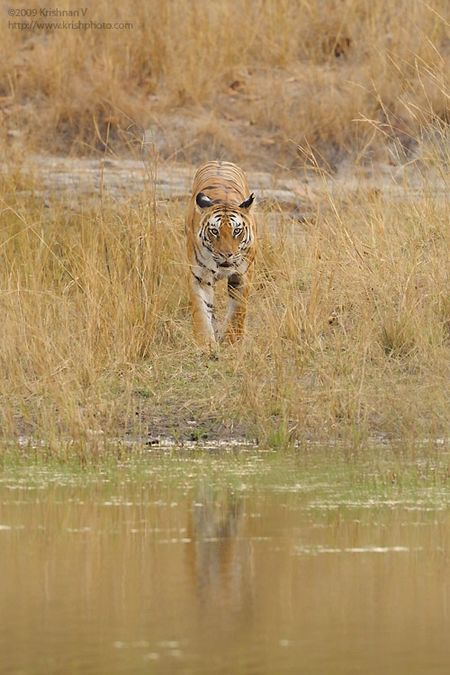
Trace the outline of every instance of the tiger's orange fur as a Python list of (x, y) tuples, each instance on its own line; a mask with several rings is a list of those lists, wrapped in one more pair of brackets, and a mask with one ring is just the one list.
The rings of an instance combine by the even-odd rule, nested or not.
[[(189, 204), (186, 222), (187, 254), (190, 268), (189, 280), (194, 336), (199, 345), (212, 347), (222, 339), (232, 342), (243, 336), (249, 288), (253, 273), (256, 250), (256, 222), (252, 212), (253, 198), (250, 194), (245, 173), (237, 166), (229, 162), (211, 161), (199, 168), (194, 177), (192, 195)], [(220, 279), (226, 279), (228, 286), (228, 310), (223, 329), (219, 330), (214, 312), (214, 285)]]

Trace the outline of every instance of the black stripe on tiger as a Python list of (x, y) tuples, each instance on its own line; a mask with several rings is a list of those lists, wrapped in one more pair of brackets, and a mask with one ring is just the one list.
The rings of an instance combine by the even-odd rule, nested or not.
[(199, 277), (191, 270), (191, 273), (199, 284), (200, 285), (204, 284), (210, 287), (212, 286), (212, 283)]
[(215, 270), (210, 269), (210, 268), (201, 261), (198, 256), (197, 250), (194, 247), (194, 254), (197, 264), (207, 270), (213, 274), (215, 273)]
[(191, 270), (191, 272), (194, 277), (199, 284), (203, 283), (202, 282), (202, 279), (199, 277)]

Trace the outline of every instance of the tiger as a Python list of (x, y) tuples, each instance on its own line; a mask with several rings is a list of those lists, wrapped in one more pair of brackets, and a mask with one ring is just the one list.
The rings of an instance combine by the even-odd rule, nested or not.
[[(199, 346), (214, 349), (221, 341), (233, 343), (243, 337), (250, 285), (253, 276), (256, 251), (256, 221), (253, 213), (254, 193), (250, 193), (246, 177), (242, 169), (230, 162), (220, 161), (209, 161), (196, 171), (186, 219), (186, 235), (189, 270), (189, 283), (194, 339)], [(220, 330), (214, 310), (214, 291), (216, 281), (227, 279), (228, 297), (228, 309), (223, 326)]]

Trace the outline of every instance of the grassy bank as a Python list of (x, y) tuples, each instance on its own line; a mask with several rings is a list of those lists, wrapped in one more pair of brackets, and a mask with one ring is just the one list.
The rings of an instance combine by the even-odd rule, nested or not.
[[(86, 2), (87, 16), (42, 16), (40, 0), (28, 0), (26, 16), (8, 16), (6, 9), (0, 21), (0, 112), (3, 149), (63, 153), (98, 153), (144, 149), (163, 158), (197, 162), (213, 157), (232, 158), (247, 165), (294, 166), (310, 160), (312, 155), (325, 167), (333, 169), (347, 156), (366, 161), (403, 160), (413, 155), (419, 142), (430, 135), (429, 125), (449, 122), (448, 74), (450, 70), (449, 5), (445, 0), (374, 0), (369, 3), (364, 0), (266, 0), (174, 1)], [(107, 22), (114, 28), (80, 30), (56, 25), (64, 21)], [(19, 29), (16, 24), (35, 20), (33, 29)], [(79, 9), (70, 2), (61, 1), (59, 9)], [(19, 10), (22, 5), (14, 0), (8, 5)]]
[(2, 320), (0, 327), (0, 426), (4, 441), (25, 434), (58, 446), (62, 438), (93, 442), (128, 436), (150, 437), (169, 436), (177, 440), (245, 437), (278, 447), (297, 440), (344, 438), (358, 442), (379, 434), (412, 442), (449, 435), (450, 334), (448, 205), (429, 188), (398, 201), (378, 192), (358, 192), (350, 199), (325, 193), (314, 216), (302, 224), (276, 208), (259, 210), (260, 246), (256, 277), (251, 296), (247, 336), (241, 345), (223, 348), (214, 362), (197, 351), (192, 341), (187, 292), (183, 229), (184, 203), (154, 201), (151, 192), (125, 204), (105, 202), (71, 211), (58, 201), (47, 203), (16, 191), (21, 178), (15, 175), (3, 179), (0, 239), (0, 297)]

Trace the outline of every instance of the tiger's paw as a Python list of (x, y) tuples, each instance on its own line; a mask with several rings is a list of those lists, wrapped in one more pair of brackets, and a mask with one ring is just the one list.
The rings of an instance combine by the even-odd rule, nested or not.
[(218, 361), (219, 359), (219, 354), (218, 347), (216, 347), (214, 348), (209, 350), (208, 356), (209, 360), (214, 361)]
[(210, 359), (211, 360), (218, 360), (219, 346), (218, 342), (215, 340), (200, 340), (196, 339), (196, 345), (198, 353), (202, 356)]

